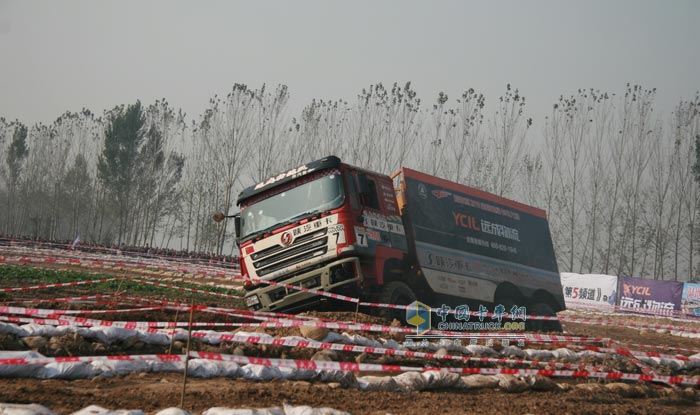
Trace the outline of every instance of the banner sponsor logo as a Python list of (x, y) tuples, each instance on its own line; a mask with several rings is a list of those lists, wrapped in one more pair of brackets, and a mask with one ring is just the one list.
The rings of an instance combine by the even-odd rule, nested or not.
[(618, 280), (616, 276), (597, 274), (561, 273), (561, 280), (566, 307), (574, 309), (579, 308), (592, 308), (613, 311), (618, 296), (617, 291)]
[(700, 316), (700, 283), (696, 283), (686, 282), (684, 284), (682, 298), (682, 309), (684, 313), (696, 316)]
[(683, 283), (670, 281), (649, 280), (640, 278), (630, 277), (620, 277), (620, 285), (622, 293), (620, 300), (620, 308), (655, 310), (681, 310), (681, 306), (683, 287)]

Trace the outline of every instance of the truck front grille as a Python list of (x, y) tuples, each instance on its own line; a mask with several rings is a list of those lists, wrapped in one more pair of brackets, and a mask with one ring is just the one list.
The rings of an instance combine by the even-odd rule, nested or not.
[(285, 247), (278, 245), (259, 252), (251, 256), (254, 261), (253, 265), (258, 276), (262, 277), (279, 270), (296, 264), (309, 259), (326, 254), (328, 239), (325, 228), (324, 230), (300, 237), (289, 246)]

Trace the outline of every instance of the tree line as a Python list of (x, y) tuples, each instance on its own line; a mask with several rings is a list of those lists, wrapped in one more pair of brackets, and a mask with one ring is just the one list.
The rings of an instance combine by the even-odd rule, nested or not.
[(659, 114), (655, 107), (656, 89), (627, 84), (620, 93), (583, 88), (554, 102), (545, 118), (536, 120), (529, 116), (526, 97), (510, 84), (493, 102), (471, 87), (453, 98), (444, 93), (425, 103), (409, 83), (386, 86), (380, 83), (363, 89), (353, 100), (313, 100), (298, 114), (289, 114), (290, 92), (286, 86), (252, 88), (236, 83), (226, 96), (212, 96), (202, 114), (192, 119), (162, 98), (147, 106), (139, 102), (116, 106), (98, 115), (87, 109), (64, 113), (50, 125), (0, 119), (0, 234), (58, 240), (75, 238), (105, 244), (168, 247), (219, 254), (234, 252), (232, 223), (211, 221), (212, 211), (234, 212), (236, 195), (241, 189), (278, 172), (333, 153), (349, 163), (388, 174), (405, 166), (546, 209), (561, 270), (686, 280), (698, 275), (700, 184), (700, 97), (679, 101), (670, 114)]

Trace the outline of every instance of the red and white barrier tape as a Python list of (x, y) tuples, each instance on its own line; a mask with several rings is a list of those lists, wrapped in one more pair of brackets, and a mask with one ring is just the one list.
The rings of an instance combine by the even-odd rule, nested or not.
[[(569, 369), (591, 371), (600, 371), (600, 367), (592, 367), (580, 364), (564, 363), (553, 361), (534, 361), (521, 359), (461, 356), (447, 354), (439, 355), (434, 353), (345, 344), (326, 343), (310, 340), (306, 340), (271, 338), (267, 336), (245, 335), (238, 333), (213, 333), (209, 331), (193, 331), (191, 335), (195, 338), (215, 338), (221, 341), (238, 343), (261, 344), (276, 346), (334, 350), (344, 352), (349, 352), (431, 359), (453, 360), (465, 362), (472, 362), (555, 367), (561, 369)], [(0, 319), (12, 322), (29, 322), (37, 324), (70, 325), (102, 326), (115, 327), (135, 330), (139, 329), (148, 333), (157, 333), (164, 332), (157, 327), (171, 328), (188, 326), (188, 322), (122, 322), (95, 320), (62, 316), (60, 320), (38, 319), (29, 319), (13, 317)], [(654, 374), (650, 369), (634, 358), (642, 353), (618, 349), (610, 349), (590, 347), (579, 347), (584, 350), (590, 350), (602, 353), (615, 353), (630, 356), (641, 369), (647, 374)], [(242, 323), (208, 323), (200, 325), (231, 326), (238, 326)], [(666, 357), (662, 355), (646, 357)], [(670, 358), (678, 358), (677, 355)]]
[[(251, 312), (232, 310), (223, 311), (217, 307), (199, 306), (194, 306), (194, 310), (229, 315), (235, 317), (259, 320), (264, 322), (255, 324), (247, 323), (235, 323), (240, 327), (284, 328), (305, 326), (337, 330), (374, 332), (415, 333), (414, 329), (405, 327), (396, 327), (362, 323), (351, 323), (327, 321), (278, 318), (255, 315)], [(170, 309), (178, 309), (182, 311), (189, 311), (191, 307), (160, 306), (128, 309), (96, 310), (59, 310), (4, 306), (0, 306), (0, 314), (12, 314), (28, 316), (42, 316), (46, 317), (82, 314), (97, 314), (123, 312), (133, 312)], [(553, 335), (530, 333), (522, 333), (518, 335), (526, 340), (535, 341), (578, 343), (602, 343), (608, 340), (604, 338)], [(490, 332), (471, 332), (466, 334), (471, 337), (492, 338), (496, 339), (501, 338), (512, 337), (514, 333)], [(438, 331), (437, 334), (443, 334), (446, 339), (457, 339), (465, 336), (465, 332), (452, 332)], [(95, 325), (113, 326), (115, 322), (107, 320), (96, 320), (90, 324)], [(171, 324), (171, 322), (153, 323), (147, 322), (154, 326)], [(123, 322), (135, 326), (144, 322)], [(79, 321), (87, 321), (86, 318)]]
[(609, 348), (586, 345), (569, 345), (568, 347), (575, 349), (592, 351), (602, 353), (611, 353), (626, 356), (633, 356), (639, 358), (660, 358), (676, 360), (688, 362), (700, 362), (700, 358), (690, 357), (682, 355), (673, 355), (654, 352), (649, 352), (625, 349), (617, 348)]
[(349, 344), (328, 343), (310, 340), (272, 338), (267, 336), (245, 335), (238, 333), (216, 335), (208, 332), (192, 332), (192, 337), (198, 338), (207, 337), (214, 337), (223, 341), (252, 344), (261, 344), (273, 346), (307, 348), (325, 350), (332, 350), (342, 352), (363, 353), (379, 355), (442, 360), (451, 360), (465, 362), (470, 362), (540, 366), (548, 366), (567, 369), (597, 371), (597, 368), (569, 363), (563, 363), (552, 361), (534, 361), (522, 359), (465, 356), (445, 354), (439, 355), (435, 353), (357, 345)]
[[(164, 328), (189, 327), (189, 322), (164, 322), (142, 321), (121, 321), (103, 320), (74, 317), (63, 315), (59, 317), (47, 318), (15, 317), (16, 316), (0, 316), (0, 321), (4, 321), (17, 324), (21, 323), (30, 324), (60, 326), (93, 327), (107, 327), (122, 328), (130, 330), (137, 330), (152, 333), (159, 333), (158, 328)], [(192, 321), (192, 327), (239, 327), (244, 323), (222, 322), (200, 322)]]
[(700, 353), (700, 349), (694, 349), (663, 345), (653, 345), (634, 343), (621, 342), (619, 341), (610, 339), (610, 342), (621, 346), (624, 348), (636, 347), (639, 348), (650, 348), (660, 350), (672, 350), (682, 352), (687, 352), (692, 354), (696, 354)]
[(30, 291), (31, 290), (63, 287), (85, 285), (108, 282), (113, 281), (119, 280), (119, 278), (105, 278), (107, 279), (89, 280), (77, 281), (64, 283), (44, 284), (32, 286), (18, 287), (0, 288), (0, 292)]
[(28, 308), (24, 307), (4, 306), (0, 305), (0, 314), (16, 314), (29, 316), (36, 315), (46, 316), (69, 315), (92, 314), (108, 314), (117, 313), (136, 312), (160, 310), (167, 309), (163, 306), (123, 309), (97, 310), (69, 310), (47, 309)]
[(176, 285), (159, 283), (157, 282), (140, 279), (132, 278), (128, 278), (130, 281), (146, 285), (148, 285), (184, 291), (209, 295), (218, 297), (236, 299), (242, 299), (241, 295), (234, 295), (222, 293), (218, 293), (204, 290), (196, 289), (192, 288), (182, 287)]
[[(527, 315), (527, 319), (534, 320), (558, 320), (564, 322), (568, 322), (588, 324), (600, 324), (627, 327), (673, 330), (692, 333), (700, 333), (700, 329), (685, 327), (662, 325), (643, 324), (627, 322), (613, 322), (601, 319), (570, 317), (572, 316), (549, 316)], [(359, 305), (373, 307), (380, 307), (398, 309), (409, 309), (409, 306), (401, 305), (379, 303), (361, 302), (359, 299), (316, 289), (309, 289), (297, 286), (271, 281), (257, 280), (255, 281), (267, 284), (310, 293), (344, 301), (355, 303)], [(176, 286), (171, 284), (165, 284), (141, 279), (129, 278), (125, 278), (132, 281), (145, 284), (221, 297), (224, 298), (241, 298), (240, 296), (220, 293), (216, 293), (209, 291)], [(94, 282), (103, 282), (116, 279), (116, 278), (105, 280), (94, 280), (90, 282), (76, 282), (56, 284), (52, 284), (30, 287), (6, 288), (0, 289), (5, 292), (16, 291), (24, 291), (32, 289), (60, 287), (63, 286), (87, 284)], [(472, 310), (469, 315), (478, 316), (493, 317), (498, 315), (492, 313), (488, 313), (482, 314)], [(32, 262), (32, 258), (20, 258), (20, 262), (25, 261)], [(8, 258), (0, 257), (0, 263)], [(240, 276), (232, 276), (236, 279), (240, 279)], [(500, 316), (501, 318), (509, 314), (505, 314)], [(46, 259), (45, 262), (51, 260), (56, 259)], [(453, 314), (456, 310), (450, 310)]]
[[(593, 372), (573, 370), (527, 369), (501, 368), (460, 368), (420, 367), (364, 363), (324, 361), (293, 359), (281, 359), (238, 356), (207, 352), (189, 352), (190, 357), (216, 361), (226, 361), (244, 365), (249, 364), (271, 367), (281, 367), (301, 370), (326, 371), (381, 372), (442, 371), (468, 375), (473, 374), (493, 375), (504, 374), (519, 376), (534, 376), (601, 379), (612, 380), (623, 380), (645, 382), (658, 382), (672, 385), (695, 386), (700, 385), (700, 380), (681, 376), (667, 376), (647, 374), (638, 374), (614, 372)], [(79, 356), (44, 358), (14, 358), (0, 359), (0, 365), (44, 365), (52, 363), (86, 363), (94, 361), (156, 361), (172, 363), (184, 362), (185, 355), (152, 354), (146, 355), (92, 356)]]
[(28, 299), (14, 298), (10, 300), (10, 302), (30, 304), (45, 303), (61, 303), (82, 302), (86, 301), (106, 299), (110, 299), (115, 297), (112, 293), (107, 295), (88, 295), (73, 297), (67, 297), (48, 299), (36, 299), (38, 298)]
[(700, 329), (679, 326), (648, 324), (643, 324), (631, 322), (619, 322), (596, 318), (584, 318), (565, 316), (560, 316), (560, 321), (565, 322), (589, 324), (615, 326), (647, 329), (662, 330), (675, 331), (693, 333), (700, 333)]

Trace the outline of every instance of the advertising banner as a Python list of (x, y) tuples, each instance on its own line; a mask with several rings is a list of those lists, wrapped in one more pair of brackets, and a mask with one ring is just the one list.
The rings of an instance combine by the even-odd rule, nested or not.
[(641, 309), (653, 311), (680, 311), (683, 291), (683, 283), (679, 282), (646, 279), (631, 277), (620, 277), (620, 307), (623, 309)]
[(618, 280), (617, 276), (598, 274), (581, 274), (565, 272), (561, 274), (561, 281), (566, 305), (567, 309), (572, 309), (591, 308), (603, 311), (614, 311), (617, 299), (617, 294)]
[(406, 181), (406, 193), (415, 240), (423, 243), (478, 255), (551, 272), (558, 273), (548, 223), (544, 211), (477, 190), (404, 169), (404, 177)]
[(687, 314), (696, 316), (700, 316), (700, 283), (694, 283), (686, 282), (684, 284), (682, 298), (682, 311)]
[(542, 210), (475, 189), (408, 169), (402, 168), (406, 204), (403, 211), (404, 224), (409, 244), (413, 245), (421, 269), (431, 289), (438, 294), (491, 302), (498, 285), (507, 282), (530, 292), (544, 290), (550, 292), (564, 308), (560, 279), (546, 215)]

